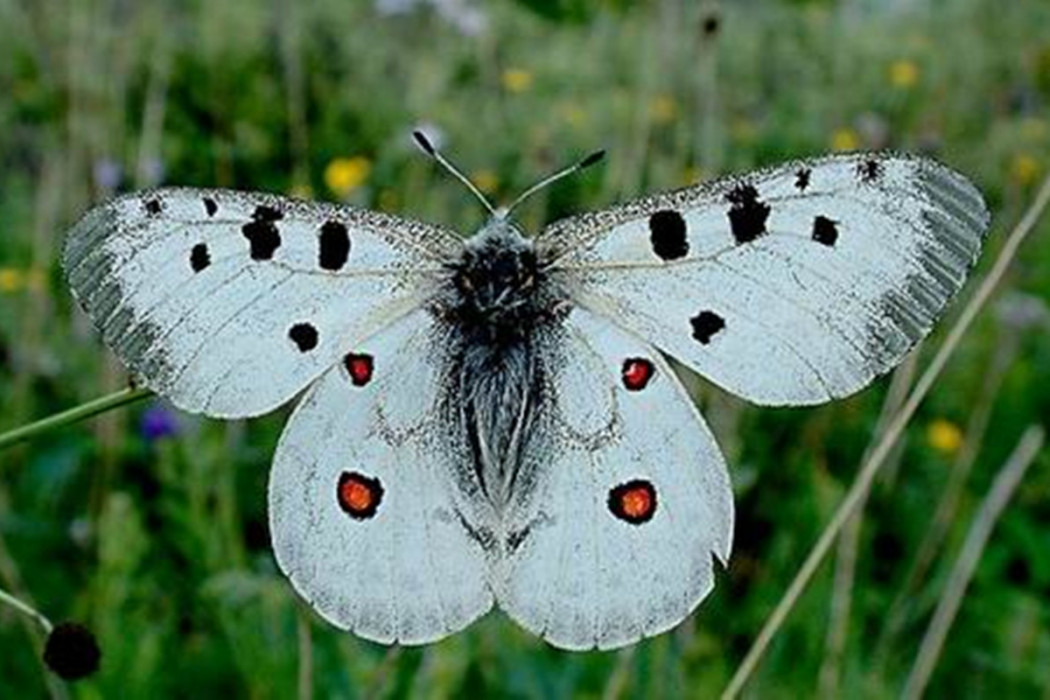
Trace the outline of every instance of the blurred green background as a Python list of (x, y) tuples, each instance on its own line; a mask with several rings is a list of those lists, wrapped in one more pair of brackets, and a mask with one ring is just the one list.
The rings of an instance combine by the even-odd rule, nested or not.
[[(483, 220), (480, 206), (411, 145), (410, 129), (423, 127), (491, 196), (504, 201), (553, 168), (598, 147), (610, 149), (604, 165), (546, 191), (521, 210), (521, 224), (534, 231), (557, 216), (733, 171), (827, 151), (887, 147), (932, 154), (974, 178), (993, 208), (993, 229), (977, 277), (986, 271), (1050, 165), (1050, 1), (874, 0), (691, 2), (684, 0), (431, 0), (214, 2), (102, 0), (0, 0), (0, 432), (120, 388), (127, 379), (71, 301), (57, 261), (64, 230), (92, 203), (120, 191), (161, 183), (265, 189), (368, 206), (455, 226), (467, 234)], [(842, 496), (877, 428), (889, 380), (836, 405), (806, 409), (757, 409), (691, 378), (690, 383), (728, 457), (738, 505), (735, 552), (715, 591), (679, 629), (622, 652), (571, 654), (554, 651), (495, 612), (465, 632), (430, 647), (388, 650), (333, 630), (302, 606), (272, 562), (265, 515), (266, 471), (287, 411), (250, 422), (224, 423), (182, 415), (155, 401), (122, 409), (0, 453), (0, 587), (31, 601), (54, 620), (79, 619), (98, 633), (104, 660), (97, 676), (64, 688), (38, 661), (42, 638), (25, 620), (0, 607), (0, 697), (303, 697), (505, 696), (510, 697), (711, 697), (721, 690)], [(917, 416), (874, 490), (859, 527), (825, 563), (747, 688), (753, 697), (884, 697), (897, 695), (977, 505), (1025, 427), (1050, 415), (1050, 223), (1042, 223)], [(931, 696), (1050, 697), (1050, 457), (1041, 454), (992, 536), (931, 681)], [(921, 369), (962, 306), (957, 302), (916, 361)]]

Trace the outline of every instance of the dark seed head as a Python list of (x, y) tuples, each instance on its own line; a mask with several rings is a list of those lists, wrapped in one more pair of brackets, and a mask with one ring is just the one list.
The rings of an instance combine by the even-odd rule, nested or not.
[(54, 627), (46, 640), (43, 658), (45, 663), (54, 673), (67, 680), (76, 680), (92, 674), (98, 670), (101, 656), (101, 652), (93, 634), (83, 626), (75, 623), (65, 622)]

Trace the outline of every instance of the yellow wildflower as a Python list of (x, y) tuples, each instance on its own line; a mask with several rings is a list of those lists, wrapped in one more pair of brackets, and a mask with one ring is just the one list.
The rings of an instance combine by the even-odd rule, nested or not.
[(930, 423), (927, 429), (927, 443), (936, 450), (948, 454), (956, 452), (961, 446), (963, 439), (963, 434), (959, 427), (948, 420), (939, 418)]
[(681, 179), (681, 185), (685, 186), (697, 184), (705, 179), (705, 173), (701, 167), (693, 165), (691, 165), (686, 167), (683, 171)]
[(832, 135), (831, 142), (832, 149), (838, 151), (851, 151), (860, 148), (860, 138), (856, 131), (848, 127), (842, 127), (835, 130)]
[(388, 189), (384, 189), (378, 194), (377, 205), (381, 211), (392, 212), (396, 212), (399, 207), (399, 199), (398, 195), (394, 190)]
[(6, 268), (0, 268), (0, 293), (13, 293), (19, 291), (24, 285), (25, 277), (22, 271), (14, 268)]
[(675, 120), (678, 114), (678, 106), (675, 100), (669, 95), (659, 95), (652, 100), (649, 106), (649, 112), (654, 123), (659, 124), (667, 124)]
[(483, 193), (490, 194), (494, 193), (499, 186), (499, 179), (496, 173), (490, 170), (480, 170), (472, 173), (470, 179)]
[(1031, 155), (1022, 153), (1015, 156), (1012, 161), (1010, 170), (1012, 178), (1017, 182), (1023, 186), (1031, 185), (1038, 177), (1041, 169), (1038, 160)]
[(906, 59), (902, 59), (893, 62), (889, 68), (889, 78), (892, 85), (897, 88), (902, 89), (908, 89), (914, 87), (918, 82), (920, 75), (920, 71), (918, 66), (915, 62)]
[(759, 134), (759, 130), (755, 123), (751, 120), (746, 118), (738, 118), (731, 122), (730, 127), (730, 133), (733, 140), (742, 143), (753, 143), (757, 138)]
[(533, 83), (533, 76), (531, 72), (520, 68), (507, 68), (502, 75), (502, 82), (503, 86), (507, 91), (517, 93), (525, 92), (530, 89)]
[(25, 272), (25, 284), (26, 288), (34, 292), (40, 292), (46, 287), (47, 277), (43, 270), (36, 268), (31, 268)]
[(586, 125), (588, 118), (587, 112), (581, 107), (574, 103), (564, 103), (557, 108), (560, 115), (563, 120), (572, 127), (576, 128), (580, 128)]
[(345, 197), (364, 182), (370, 174), (372, 166), (368, 158), (361, 156), (356, 156), (348, 158), (337, 158), (332, 160), (324, 170), (324, 180), (327, 187), (334, 193), (341, 197)]

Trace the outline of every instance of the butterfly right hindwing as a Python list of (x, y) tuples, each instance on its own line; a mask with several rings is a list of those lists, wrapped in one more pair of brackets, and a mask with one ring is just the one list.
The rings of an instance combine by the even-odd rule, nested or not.
[(505, 558), (499, 563), (496, 588), (498, 603), (515, 621), (559, 647), (569, 649), (616, 648), (668, 630), (683, 620), (714, 587), (714, 558), (726, 563), (730, 554), (733, 529), (732, 492), (723, 457), (708, 428), (668, 364), (654, 348), (585, 310), (575, 308), (565, 319), (560, 341), (545, 344), (547, 416), (521, 466), (523, 483), (504, 512)]

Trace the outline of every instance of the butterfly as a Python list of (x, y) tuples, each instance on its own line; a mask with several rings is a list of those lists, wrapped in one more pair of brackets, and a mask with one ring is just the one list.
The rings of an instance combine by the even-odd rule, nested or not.
[[(730, 480), (721, 451), (667, 358), (759, 406), (812, 405), (851, 395), (896, 365), (930, 329), (976, 262), (990, 218), (981, 194), (966, 178), (930, 159), (886, 153), (839, 154), (799, 161), (652, 196), (552, 223), (534, 237), (525, 236), (506, 208), (496, 209), (419, 133), (422, 148), (473, 189), (491, 211), (487, 222), (467, 240), (446, 228), (349, 206), (216, 189), (163, 188), (122, 195), (87, 212), (68, 235), (63, 262), (72, 291), (109, 346), (141, 383), (185, 411), (226, 419), (263, 415), (303, 393), (278, 442), (268, 483), (269, 520), (275, 560), (294, 588), (326, 621), (368, 640), (409, 645), (432, 642), (463, 629), (495, 606), (555, 647), (574, 650), (617, 648), (674, 628), (714, 587), (716, 561), (726, 565), (732, 549), (734, 510)], [(598, 160), (597, 154), (543, 181), (522, 195)]]

